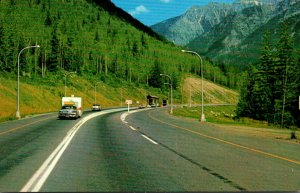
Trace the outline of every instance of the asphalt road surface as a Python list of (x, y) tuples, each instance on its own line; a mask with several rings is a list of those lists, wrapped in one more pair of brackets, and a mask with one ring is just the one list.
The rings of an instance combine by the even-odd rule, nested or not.
[(106, 114), (88, 112), (81, 118), (77, 120), (58, 120), (54, 114), (0, 124), (0, 191), (90, 191), (96, 192), (107, 191), (245, 191), (300, 191), (300, 145), (293, 143), (288, 143), (273, 139), (263, 139), (258, 136), (244, 136), (224, 130), (219, 129), (208, 123), (201, 123), (168, 115), (165, 108), (157, 108), (129, 114), (117, 111)]

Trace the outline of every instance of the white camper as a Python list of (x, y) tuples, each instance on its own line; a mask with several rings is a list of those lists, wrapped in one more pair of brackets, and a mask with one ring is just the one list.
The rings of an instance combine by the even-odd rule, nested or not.
[(81, 97), (77, 97), (71, 96), (73, 97), (62, 97), (62, 108), (59, 112), (59, 115), (57, 116), (61, 119), (64, 118), (78, 118), (82, 116), (82, 99)]

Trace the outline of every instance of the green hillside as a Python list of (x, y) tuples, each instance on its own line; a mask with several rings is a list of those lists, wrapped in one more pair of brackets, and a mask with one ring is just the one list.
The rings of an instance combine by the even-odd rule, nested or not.
[[(158, 64), (161, 72), (178, 76), (183, 72), (199, 73), (199, 60), (195, 57), (180, 52), (181, 48), (167, 42), (156, 34), (150, 29), (131, 17), (129, 14), (116, 7), (109, 1), (98, 1), (70, 0), (42, 0), (14, 1), (2, 0), (0, 3), (0, 44), (1, 53), (0, 58), (0, 71), (16, 73), (17, 69), (17, 56), (20, 50), (29, 45), (39, 44), (42, 48), (26, 50), (21, 56), (21, 72), (31, 77), (51, 75), (66, 71), (76, 71), (79, 75), (88, 77), (90, 79), (105, 79), (106, 76), (113, 76), (131, 82), (139, 84), (150, 84), (149, 79), (154, 78), (151, 74), (154, 64)], [(218, 69), (206, 61), (204, 70), (207, 77), (223, 85), (236, 86), (228, 83), (231, 78), (226, 76)]]
[[(0, 71), (1, 95), (9, 98), (1, 97), (0, 104), (10, 106), (3, 117), (12, 116), (15, 112), (16, 86), (18, 63), (18, 57), (20, 53), (20, 60), (21, 104), (25, 105), (29, 112), (23, 110), (23, 114), (27, 114), (57, 110), (57, 103), (64, 94), (64, 89), (65, 74), (72, 72), (77, 72), (73, 77), (67, 76), (69, 86), (74, 89), (74, 93), (67, 93), (84, 96), (88, 106), (92, 104), (94, 96), (92, 91), (96, 82), (102, 82), (97, 86), (103, 85), (109, 88), (103, 94), (100, 88), (98, 94), (103, 96), (102, 103), (106, 106), (121, 105), (120, 96), (122, 88), (132, 99), (144, 100), (146, 94), (167, 95), (168, 87), (163, 84), (169, 79), (159, 76), (160, 72), (171, 76), (174, 88), (178, 90), (184, 74), (190, 73), (195, 74), (200, 74), (199, 61), (197, 57), (181, 52), (181, 48), (167, 41), (120, 9), (116, 7), (109, 1), (61, 0), (28, 0), (24, 1), (8, 0), (0, 0)], [(204, 77), (217, 83), (234, 87), (238, 86), (235, 79), (225, 74), (217, 67), (208, 61), (204, 61)], [(40, 48), (29, 48), (19, 52), (28, 46), (40, 45)], [(179, 89), (176, 95), (177, 99), (181, 98)], [(44, 105), (45, 99), (48, 104)]]
[[(23, 78), (20, 84), (20, 111), (22, 117), (30, 116), (35, 114), (51, 112), (58, 112), (61, 106), (61, 99), (64, 95), (64, 81), (51, 78), (40, 79), (40, 81), (33, 82), (27, 78)], [(126, 106), (124, 101), (127, 99), (133, 100), (133, 107), (142, 104), (146, 105), (146, 95), (154, 93), (161, 98), (163, 97), (162, 93), (154, 89), (149, 89), (137, 88), (125, 82), (122, 85), (116, 86), (99, 81), (96, 86), (96, 103), (101, 104), (102, 108)], [(7, 77), (7, 73), (0, 77), (0, 104), (1, 108), (0, 115), (0, 122), (15, 118), (16, 112), (16, 81)], [(73, 95), (82, 97), (83, 101), (83, 108), (90, 111), (95, 100), (95, 85), (81, 77), (73, 74), (72, 77), (68, 77), (66, 92), (67, 96)], [(136, 104), (138, 100), (139, 104)]]
[(128, 80), (146, 83), (147, 75), (156, 58), (162, 63), (167, 65), (162, 66), (164, 71), (169, 71), (176, 67), (174, 64), (178, 63), (187, 64), (182, 56), (178, 56), (180, 49), (166, 44), (157, 39), (153, 38), (146, 33), (138, 30), (130, 24), (109, 13), (99, 6), (82, 0), (72, 1), (55, 0), (53, 1), (39, 0), (41, 1), (0, 1), (0, 12), (1, 26), (0, 30), (1, 38), (1, 46), (2, 54), (7, 57), (1, 56), (1, 71), (15, 72), (18, 52), (25, 46), (39, 44), (42, 48), (28, 51), (21, 58), (21, 71), (27, 72), (31, 75), (41, 74), (42, 64), (46, 67), (45, 74), (64, 70), (69, 71), (76, 71), (81, 75), (103, 75), (111, 74)]

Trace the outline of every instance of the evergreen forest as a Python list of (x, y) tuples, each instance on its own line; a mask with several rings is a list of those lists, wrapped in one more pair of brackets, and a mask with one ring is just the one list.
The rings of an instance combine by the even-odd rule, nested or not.
[(294, 45), (293, 36), (291, 36), (291, 29), (289, 23), (282, 23), (279, 30), (279, 35), (272, 34), (271, 32), (266, 32), (263, 39), (261, 50), (260, 62), (258, 64), (250, 66), (246, 73), (244, 84), (241, 90), (241, 94), (237, 109), (237, 115), (240, 117), (249, 117), (258, 120), (266, 121), (270, 124), (282, 127), (291, 127), (296, 125), (300, 126), (300, 56), (299, 52), (294, 49)]
[[(40, 48), (25, 49), (20, 56), (20, 75), (33, 79), (60, 78), (65, 72), (74, 72), (90, 81), (102, 81), (123, 82), (160, 88), (164, 84), (160, 84), (162, 77), (152, 73), (165, 73), (173, 77), (174, 87), (178, 85), (182, 74), (187, 73), (200, 74), (199, 59), (194, 56), (182, 53), (181, 48), (167, 41), (158, 35), (109, 1), (61, 0), (26, 0), (22, 1), (10, 0), (1, 0), (0, 5), (0, 71), (13, 75), (17, 74), (17, 56), (23, 48), (39, 44)], [(223, 71), (218, 67), (208, 61), (204, 61), (204, 77), (217, 83), (234, 88), (238, 87), (237, 76)]]

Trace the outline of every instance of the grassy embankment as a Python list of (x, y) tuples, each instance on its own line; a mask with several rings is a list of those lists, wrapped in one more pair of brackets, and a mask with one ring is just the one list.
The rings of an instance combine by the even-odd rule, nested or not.
[[(269, 135), (275, 136), (275, 138), (290, 139), (291, 133), (295, 132), (300, 129), (293, 128), (289, 129), (282, 129), (278, 127), (269, 125), (267, 122), (254, 120), (253, 119), (245, 118), (236, 119), (236, 105), (238, 101), (238, 93), (232, 90), (230, 90), (212, 83), (208, 81), (204, 81), (203, 87), (204, 95), (204, 104), (228, 104), (223, 106), (204, 106), (204, 111), (205, 117), (207, 122), (217, 125), (224, 128), (237, 131), (254, 132), (259, 135), (263, 133)], [(191, 100), (188, 99), (185, 101), (189, 101), (188, 105), (182, 107), (174, 109), (174, 115), (184, 117), (191, 118), (196, 120), (200, 120), (201, 110), (200, 106), (201, 102), (201, 84), (200, 79), (190, 78), (185, 79), (183, 88), (184, 96), (191, 98)]]
[[(22, 77), (20, 81), (20, 108), (21, 116), (24, 117), (43, 113), (54, 112), (58, 112), (61, 106), (61, 97), (64, 96), (64, 77), (54, 76), (50, 79), (30, 80), (30, 79)], [(159, 96), (161, 96), (155, 89), (146, 90), (142, 88), (137, 88), (127, 83), (116, 83), (116, 85), (110, 85), (100, 81), (97, 85), (97, 90), (96, 97), (97, 101), (103, 108), (119, 106), (125, 106), (125, 99), (131, 99), (135, 103), (132, 105), (137, 105), (137, 100), (142, 104), (146, 104), (146, 95), (154, 93)], [(0, 122), (15, 119), (17, 94), (16, 90), (17, 84), (16, 79), (6, 75), (0, 77), (0, 104), (1, 108), (0, 115)], [(95, 99), (94, 84), (83, 78), (72, 74), (72, 77), (68, 76), (67, 81), (67, 96), (71, 96), (71, 94), (82, 97), (84, 109), (91, 109)]]
[[(60, 109), (61, 103), (61, 97), (64, 96), (64, 77), (59, 75), (45, 77), (43, 78), (29, 78), (21, 77), (20, 82), (20, 111), (22, 117), (43, 113), (56, 112)], [(150, 94), (158, 96), (162, 98), (167, 98), (162, 94), (167, 94), (167, 90), (162, 93), (159, 89), (155, 89), (143, 86), (139, 88), (136, 86), (126, 82), (122, 82), (115, 80), (97, 83), (97, 92), (96, 96), (97, 102), (103, 107), (125, 106), (124, 102), (127, 98), (133, 100), (135, 106), (137, 105), (136, 101), (138, 101), (142, 104), (146, 104), (146, 95)], [(0, 105), (2, 110), (0, 112), (0, 121), (10, 120), (15, 119), (16, 105), (16, 77), (13, 77), (9, 74), (3, 74), (0, 78)], [(85, 109), (90, 109), (94, 101), (94, 83), (76, 75), (72, 75), (67, 77), (67, 95), (81, 96), (83, 99), (83, 105)], [(188, 77), (183, 80), (180, 88), (174, 92), (174, 104), (184, 103), (199, 104), (201, 99), (200, 86), (200, 80), (197, 78)], [(226, 89), (211, 82), (204, 80), (205, 102), (215, 104), (223, 104), (225, 103), (236, 104), (238, 94), (232, 90)]]
[[(57, 112), (61, 106), (61, 97), (64, 96), (64, 76), (57, 74), (47, 76), (44, 78), (30, 78), (21, 76), (20, 83), (20, 111), (22, 117), (29, 116), (36, 114), (52, 112)], [(146, 95), (150, 94), (165, 98), (168, 93), (168, 89), (163, 91), (145, 86), (139, 86), (120, 80), (109, 79), (104, 82), (99, 82), (97, 85), (97, 92), (96, 97), (97, 101), (103, 108), (108, 107), (125, 106), (125, 100), (128, 99), (133, 100), (135, 106), (137, 106), (137, 101), (141, 104), (146, 104)], [(2, 107), (0, 113), (0, 122), (15, 119), (16, 107), (16, 86), (17, 88), (16, 77), (12, 77), (12, 75), (3, 73), (0, 79), (0, 106)], [(94, 102), (94, 83), (82, 77), (73, 74), (67, 78), (67, 96), (73, 95), (83, 97), (83, 107), (89, 110)], [(174, 91), (174, 104), (184, 103), (199, 104), (200, 102), (200, 80), (197, 78), (187, 77), (184, 78), (180, 88)], [(211, 82), (204, 80), (206, 102), (212, 103), (214, 104), (225, 103), (236, 104), (238, 94), (232, 90), (226, 89)]]

